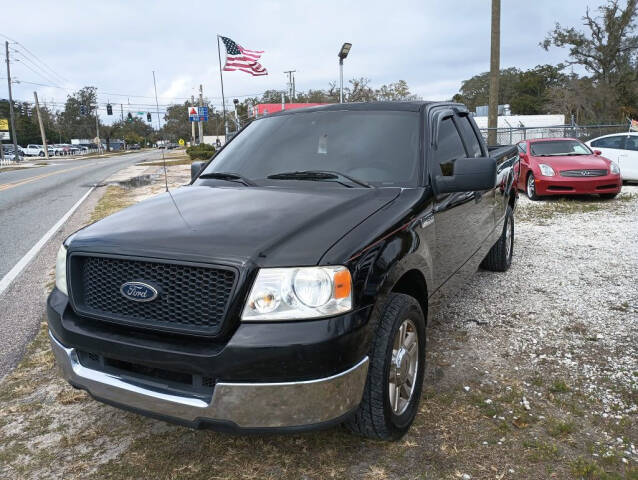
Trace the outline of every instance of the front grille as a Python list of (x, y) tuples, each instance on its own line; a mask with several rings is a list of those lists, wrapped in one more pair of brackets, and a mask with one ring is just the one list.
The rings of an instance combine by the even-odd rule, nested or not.
[[(236, 274), (233, 269), (186, 264), (178, 264), (96, 256), (75, 255), (71, 256), (70, 280), (71, 294), (75, 308), (79, 313), (95, 318), (113, 321), (155, 330), (213, 335), (219, 332), (226, 314), (234, 287)], [(137, 302), (123, 296), (120, 289), (124, 283), (134, 281), (146, 283), (153, 286), (158, 292), (157, 298), (148, 302)]]
[(603, 176), (607, 175), (607, 170), (603, 169), (585, 169), (581, 170), (565, 170), (560, 172), (560, 175), (566, 177), (594, 177)]

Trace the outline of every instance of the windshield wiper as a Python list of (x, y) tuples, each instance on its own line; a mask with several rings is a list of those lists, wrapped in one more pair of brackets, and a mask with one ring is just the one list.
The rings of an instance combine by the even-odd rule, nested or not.
[(217, 179), (241, 183), (247, 186), (256, 186), (256, 184), (250, 180), (240, 175), (235, 173), (223, 172), (207, 172), (209, 173), (204, 173), (199, 176), (198, 179)]
[(283, 179), (306, 180), (312, 181), (335, 180), (347, 187), (351, 188), (353, 186), (338, 180), (346, 180), (357, 185), (367, 188), (372, 188), (371, 185), (361, 180), (359, 180), (342, 173), (334, 171), (306, 170), (308, 171), (299, 171), (285, 172), (269, 175), (267, 179)]

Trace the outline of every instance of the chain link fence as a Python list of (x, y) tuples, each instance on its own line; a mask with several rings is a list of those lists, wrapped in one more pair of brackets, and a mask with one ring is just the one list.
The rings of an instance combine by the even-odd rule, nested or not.
[[(606, 124), (602, 125), (588, 125), (584, 126), (576, 125), (566, 125), (539, 127), (508, 127), (496, 129), (497, 145), (511, 145), (527, 139), (558, 137), (565, 138), (576, 138), (582, 141), (587, 141), (593, 138), (609, 134), (626, 132), (628, 129), (628, 124)], [(494, 129), (480, 128), (482, 135), (487, 140), (489, 131)]]

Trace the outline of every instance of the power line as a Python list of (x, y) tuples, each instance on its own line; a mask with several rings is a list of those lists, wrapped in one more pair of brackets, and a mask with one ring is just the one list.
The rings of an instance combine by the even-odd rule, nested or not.
[(27, 61), (30, 64), (40, 72), (41, 72), (41, 76), (54, 85), (58, 85), (57, 81), (53, 78), (51, 78), (50, 74), (43, 68), (35, 62), (29, 58), (20, 50), (13, 48), (10, 49), (14, 52), (14, 54), (18, 54), (20, 58), (15, 60), (23, 62)]
[(50, 67), (42, 60), (38, 57), (24, 45), (20, 43), (20, 42), (5, 35), (0, 33), (0, 35), (15, 44), (20, 46), (37, 62), (38, 62), (51, 72), (55, 76), (59, 78), (63, 82), (70, 83), (67, 79), (60, 75), (53, 69)]

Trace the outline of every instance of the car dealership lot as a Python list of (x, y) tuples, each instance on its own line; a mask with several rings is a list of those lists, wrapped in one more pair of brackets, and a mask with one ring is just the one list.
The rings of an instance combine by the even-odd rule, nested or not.
[[(638, 187), (626, 186), (615, 200), (580, 199), (531, 202), (522, 194), (517, 213), (515, 259), (508, 273), (496, 275), (480, 270), (457, 298), (429, 322), (429, 350), (424, 394), (415, 425), (399, 443), (389, 444), (362, 440), (337, 430), (289, 436), (235, 436), (207, 431), (194, 431), (128, 413), (98, 403), (68, 386), (56, 372), (43, 328), (19, 367), (0, 384), (0, 478), (116, 478), (460, 478), (552, 478), (579, 478), (590, 472), (631, 476), (637, 473), (638, 355), (638, 286), (634, 278), (638, 267)], [(104, 212), (115, 197), (122, 204), (123, 191), (111, 191), (100, 205)], [(138, 199), (148, 186), (123, 192), (131, 199)]]

